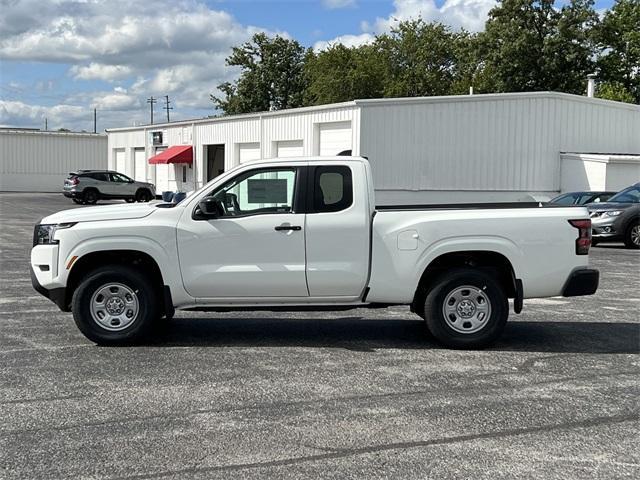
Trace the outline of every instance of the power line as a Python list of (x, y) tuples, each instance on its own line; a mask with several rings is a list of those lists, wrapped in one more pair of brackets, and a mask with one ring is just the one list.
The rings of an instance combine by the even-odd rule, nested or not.
[(157, 99), (155, 99), (152, 95), (151, 97), (147, 99), (147, 103), (150, 104), (150, 124), (152, 124), (153, 126), (154, 120), (154, 104), (157, 103)]
[(167, 119), (167, 123), (171, 122), (170, 121), (170, 115), (169, 111), (173, 109), (173, 107), (170, 107), (170, 103), (169, 96), (167, 95), (165, 95), (165, 107)]

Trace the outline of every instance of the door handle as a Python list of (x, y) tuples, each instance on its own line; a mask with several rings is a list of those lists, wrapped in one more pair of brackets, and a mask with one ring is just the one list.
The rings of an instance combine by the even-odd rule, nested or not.
[(276, 231), (299, 231), (303, 228), (301, 226), (282, 225), (274, 227)]

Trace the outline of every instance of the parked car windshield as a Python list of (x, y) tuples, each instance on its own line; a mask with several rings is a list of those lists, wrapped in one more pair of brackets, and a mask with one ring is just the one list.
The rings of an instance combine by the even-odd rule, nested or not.
[(640, 203), (640, 185), (635, 185), (628, 188), (619, 192), (608, 200), (609, 202), (626, 203)]
[(575, 194), (571, 193), (567, 193), (569, 194), (564, 194), (557, 197), (551, 200), (550, 203), (554, 204), (563, 205), (573, 205), (576, 199)]

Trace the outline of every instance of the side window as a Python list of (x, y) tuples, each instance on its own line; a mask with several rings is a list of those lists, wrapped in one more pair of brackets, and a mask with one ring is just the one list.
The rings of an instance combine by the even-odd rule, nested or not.
[(120, 174), (115, 173), (111, 173), (110, 175), (111, 179), (112, 182), (125, 183), (129, 182), (128, 181), (128, 178)]
[(100, 181), (104, 181), (105, 182), (109, 181), (108, 175), (105, 173), (104, 173), (97, 172), (90, 175), (93, 179)]
[(293, 213), (293, 206), (296, 176), (296, 168), (280, 168), (278, 169), (264, 169), (247, 172), (233, 179), (214, 192), (213, 196), (222, 202), (224, 212), (223, 216), (241, 216), (276, 213)]
[(590, 202), (591, 201), (593, 201), (592, 198), (596, 198), (590, 193), (588, 193), (580, 196), (576, 203), (578, 205), (583, 205)]
[(336, 212), (347, 208), (352, 205), (353, 199), (352, 174), (350, 169), (346, 166), (321, 166), (315, 168), (314, 183), (313, 207), (315, 212)]

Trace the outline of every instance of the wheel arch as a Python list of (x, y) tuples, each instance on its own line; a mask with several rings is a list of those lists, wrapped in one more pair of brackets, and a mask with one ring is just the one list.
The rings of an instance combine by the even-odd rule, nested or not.
[(131, 267), (142, 270), (151, 281), (159, 296), (164, 297), (165, 312), (167, 309), (167, 300), (171, 303), (171, 298), (170, 289), (166, 287), (163, 275), (158, 262), (149, 254), (140, 250), (128, 249), (119, 249), (115, 250), (100, 250), (87, 253), (77, 258), (70, 270), (67, 279), (65, 293), (65, 297), (66, 305), (70, 305), (72, 300), (73, 294), (84, 278), (92, 271), (100, 267), (111, 265), (117, 265)]
[(422, 311), (422, 307), (429, 291), (441, 275), (451, 269), (464, 267), (478, 269), (489, 273), (496, 278), (505, 291), (508, 297), (516, 299), (516, 313), (520, 312), (522, 297), (522, 283), (516, 276), (513, 265), (504, 254), (489, 250), (469, 250), (467, 251), (456, 251), (444, 253), (433, 259), (423, 271), (418, 282), (410, 308), (412, 312), (418, 313)]

